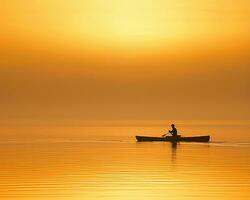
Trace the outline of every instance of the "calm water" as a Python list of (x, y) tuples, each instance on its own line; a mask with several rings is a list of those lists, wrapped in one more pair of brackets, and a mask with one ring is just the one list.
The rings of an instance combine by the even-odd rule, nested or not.
[(182, 121), (176, 122), (177, 127), (182, 135), (200, 135), (211, 134), (212, 142), (207, 144), (187, 143), (180, 143), (174, 146), (170, 143), (136, 143), (133, 135), (162, 135), (167, 129), (162, 121), (129, 121), (122, 122), (85, 123), (80, 126), (58, 125), (41, 125), (37, 126), (19, 125), (14, 128), (8, 125), (1, 127), (0, 154), (0, 199), (32, 199), (55, 200), (59, 199), (78, 200), (113, 199), (117, 200), (124, 199), (151, 199), (155, 200), (166, 199), (250, 199), (250, 121)]

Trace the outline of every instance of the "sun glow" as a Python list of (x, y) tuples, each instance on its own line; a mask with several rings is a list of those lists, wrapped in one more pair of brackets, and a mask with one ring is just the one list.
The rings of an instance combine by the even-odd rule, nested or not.
[[(130, 39), (147, 38), (158, 37), (164, 32), (163, 27), (164, 19), (168, 15), (164, 14), (155, 8), (155, 4), (150, 1), (133, 1), (129, 0), (127, 1), (110, 1), (104, 4), (98, 4), (95, 6), (95, 10), (98, 10), (96, 18), (96, 28), (99, 28), (101, 32), (104, 36), (110, 35), (111, 38), (115, 37), (120, 38), (132, 40)], [(172, 26), (168, 22), (167, 27)], [(97, 33), (100, 34), (100, 32)]]
[(6, 36), (13, 32), (17, 32), (21, 35), (28, 35), (28, 39), (37, 38), (44, 38), (50, 42), (60, 41), (76, 43), (99, 42), (112, 46), (117, 45), (134, 46), (137, 44), (143, 45), (159, 43), (184, 43), (197, 40), (214, 40), (215, 38), (238, 37), (241, 35), (245, 36), (250, 32), (246, 29), (249, 19), (249, 15), (247, 11), (247, 2), (243, 1), (237, 4), (233, 4), (223, 3), (219, 4), (207, 3), (194, 0), (188, 1), (182, 0), (174, 1), (166, 0), (168, 1), (158, 0), (154, 1), (146, 0), (129, 0), (125, 1), (121, 0), (99, 0), (85, 1), (75, 0), (70, 3), (64, 0), (55, 0), (52, 2), (48, 0), (40, 1), (36, 1), (26, 0), (26, 4), (16, 0), (10, 2), (1, 4), (2, 25), (4, 28), (1, 33)]
[[(236, 9), (234, 5), (229, 4), (225, 7), (218, 5), (208, 4), (193, 0), (189, 1), (179, 0), (181, 1), (165, 1), (159, 0), (155, 1), (145, 0), (129, 0), (125, 1), (119, 0), (110, 0), (108, 1), (96, 0), (84, 5), (81, 16), (83, 25), (79, 26), (79, 20), (75, 25), (75, 27), (82, 27), (80, 31), (96, 40), (106, 41), (112, 44), (121, 43), (129, 45), (139, 43), (169, 42), (180, 43), (196, 39), (201, 40), (214, 39), (222, 34), (226, 37), (241, 33), (245, 34), (245, 28), (249, 16), (244, 13), (244, 5), (239, 4)], [(190, 4), (194, 5), (200, 9), (190, 9)], [(220, 28), (223, 24), (224, 28)], [(235, 11), (233, 15), (231, 13)]]

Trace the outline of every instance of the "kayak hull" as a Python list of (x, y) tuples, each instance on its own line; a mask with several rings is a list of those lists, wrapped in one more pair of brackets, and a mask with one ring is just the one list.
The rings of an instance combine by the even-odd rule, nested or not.
[(139, 142), (151, 142), (155, 141), (168, 142), (209, 142), (210, 138), (210, 136), (202, 136), (186, 137), (179, 136), (176, 138), (172, 137), (172, 136), (161, 137), (157, 137), (141, 136), (136, 136), (136, 140)]

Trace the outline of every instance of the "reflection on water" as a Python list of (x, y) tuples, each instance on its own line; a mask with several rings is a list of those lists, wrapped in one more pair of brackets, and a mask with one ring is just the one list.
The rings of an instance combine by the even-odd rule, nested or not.
[(176, 156), (177, 144), (179, 143), (175, 142), (173, 142), (171, 143), (172, 151), (172, 164), (174, 164), (176, 160)]
[[(82, 132), (92, 133), (93, 138), (81, 136), (77, 133), (78, 140), (75, 135), (67, 138), (66, 133), (61, 130), (52, 129), (58, 137), (51, 138), (39, 138), (35, 140), (30, 137), (16, 140), (10, 138), (1, 140), (0, 147), (0, 199), (44, 199), (67, 199), (71, 200), (86, 199), (146, 199), (217, 199), (250, 199), (250, 141), (240, 142), (225, 142), (217, 141), (207, 144), (185, 143), (165, 143), (157, 142), (136, 143), (132, 136), (121, 132), (141, 131), (143, 127), (110, 127), (86, 128)], [(109, 139), (107, 130), (121, 133), (113, 140)], [(93, 130), (98, 132), (102, 131), (103, 135), (97, 138)], [(154, 132), (159, 130), (155, 127), (149, 130)], [(75, 130), (72, 127), (72, 136)]]

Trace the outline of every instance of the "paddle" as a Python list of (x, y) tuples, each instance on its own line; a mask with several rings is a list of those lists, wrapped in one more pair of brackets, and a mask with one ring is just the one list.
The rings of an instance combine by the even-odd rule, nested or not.
[(171, 132), (168, 132), (162, 135), (162, 137), (164, 137)]

